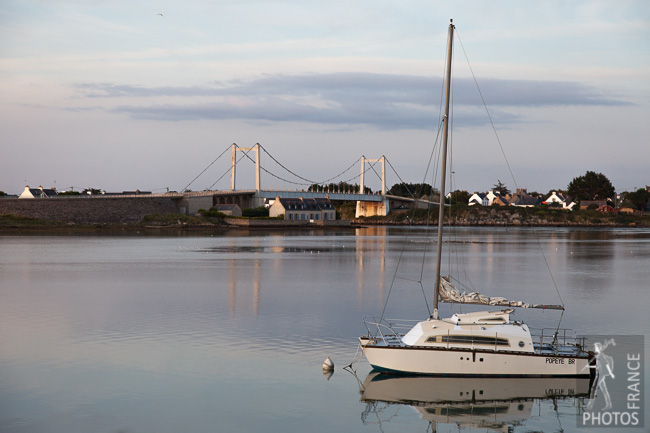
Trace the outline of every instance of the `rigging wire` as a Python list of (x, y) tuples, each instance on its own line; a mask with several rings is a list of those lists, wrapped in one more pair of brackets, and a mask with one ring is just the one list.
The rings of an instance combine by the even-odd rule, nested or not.
[[(444, 119), (442, 113), (444, 90), (444, 80), (443, 78), (441, 86), (437, 134), (433, 145), (423, 177), (423, 180), (420, 185), (420, 196), (430, 170), (433, 179), (431, 183), (433, 191), (435, 188), (435, 173), (437, 173), (437, 166), (432, 170), (432, 163), (435, 155), (441, 153), (440, 136), (442, 129)], [(386, 297), (382, 311), (380, 321), (383, 319), (394, 285), (405, 251), (408, 240), (411, 234), (412, 226), (409, 224), (407, 228), (402, 246), (388, 291)], [(428, 242), (425, 241), (425, 247), (422, 256), (422, 261), (420, 277), (418, 281), (422, 290), (425, 302), (429, 315), (431, 315), (431, 311), (422, 281), (423, 279)], [(431, 207), (430, 203), (427, 207), (427, 212), (425, 234), (425, 240), (429, 238), (431, 214)], [(397, 172), (388, 159), (387, 160), (389, 165), (403, 185), (404, 184), (409, 195), (416, 201), (415, 192), (411, 192), (406, 184)], [(443, 72), (442, 77), (446, 76)]]
[[(460, 243), (458, 230), (450, 230), (452, 234), (451, 242), (448, 251), (448, 261), (449, 277), (451, 277), (451, 272), (455, 264), (456, 275), (463, 275), (470, 287), (473, 287), (474, 285), (467, 271), (467, 265), (465, 259), (465, 255), (461, 253), (459, 247)], [(451, 107), (452, 112), (450, 115), (450, 137), (448, 146), (450, 171), (449, 178), (450, 187), (448, 191), (453, 191), (455, 183), (456, 185), (453, 159), (454, 151), (454, 131), (453, 124), (455, 117), (453, 112), (455, 105), (453, 102), (455, 95), (452, 78), (451, 95), (452, 102)], [(452, 216), (453, 205), (450, 198), (449, 214), (448, 223), (451, 228)], [(456, 63), (452, 62), (452, 67), (456, 68)], [(459, 304), (459, 307), (462, 313), (462, 304)], [(456, 258), (455, 259), (452, 266), (452, 257)], [(468, 287), (461, 283), (460, 285), (466, 288)], [(456, 75), (452, 72), (452, 77)], [(460, 283), (460, 280), (454, 279)]]
[[(516, 189), (520, 189), (519, 188), (510, 164), (506, 155), (501, 141), (487, 106), (486, 102), (482, 93), (476, 77), (469, 61), (468, 57), (461, 40), (460, 36), (457, 31), (458, 39), (466, 59), (468, 65), (482, 102), (495, 135), (501, 151), (511, 176)], [(550, 276), (559, 299), (564, 308), (564, 303), (558, 287), (545, 254), (544, 253), (539, 238), (535, 236), (539, 249)], [(536, 234), (534, 227), (531, 227), (533, 233)], [(524, 206), (524, 212), (527, 212), (526, 208)], [(562, 319), (562, 314), (560, 320)], [(559, 329), (559, 322), (558, 327)]]
[[(437, 162), (431, 172), (431, 179), (430, 183), (434, 191), (437, 184), (438, 172), (440, 168), (442, 149), (442, 140), (440, 136), (444, 126), (444, 106), (445, 86), (446, 66), (443, 62), (441, 77), (444, 77), (440, 82), (440, 94), (438, 114), (438, 128), (435, 142), (430, 155), (427, 167), (424, 174), (422, 183), (425, 184), (434, 155), (438, 155), (435, 159)], [(428, 239), (433, 229), (432, 222), (432, 216), (433, 208), (429, 204), (427, 211), (425, 233), (425, 239)], [(422, 254), (421, 272), (421, 277), (424, 273), (426, 261), (427, 248), (425, 248)], [(445, 44), (445, 59), (449, 54), (448, 49), (449, 43)], [(438, 212), (444, 212), (444, 206), (438, 205)], [(441, 190), (439, 193), (440, 198), (439, 202), (444, 203)], [(436, 288), (434, 286), (434, 294)]]
[[(451, 112), (449, 116), (450, 127), (449, 130), (448, 151), (450, 164), (449, 171), (449, 175), (450, 191), (453, 187), (452, 183), (453, 177), (453, 142), (454, 144), (453, 135), (454, 130), (453, 126), (455, 121), (454, 110), (455, 105), (454, 102), (455, 93), (453, 78), (450, 88)], [(451, 262), (452, 254), (454, 251), (458, 252), (457, 243), (453, 243), (447, 248), (448, 266), (449, 274), (451, 274), (452, 266)], [(452, 206), (449, 207), (448, 223), (451, 227)], [(456, 64), (453, 60), (456, 58), (452, 58), (452, 68), (455, 70), (451, 74), (451, 78), (455, 76), (455, 71)], [(457, 241), (457, 232), (453, 231), (454, 240)], [(438, 211), (440, 212), (444, 212), (444, 207)], [(455, 264), (459, 264), (457, 260)], [(441, 196), (441, 203), (443, 199)]]
[[(441, 82), (441, 88), (438, 115), (438, 126), (436, 136), (430, 154), (420, 187), (419, 196), (423, 192), (422, 189), (425, 184), (430, 171), (431, 171), (432, 180), (430, 184), (432, 187), (432, 193), (435, 188), (436, 183), (435, 179), (440, 164), (435, 164), (432, 169), (432, 163), (436, 154), (439, 157), (434, 159), (438, 161), (442, 150), (440, 135), (442, 131), (444, 119), (442, 107), (444, 99), (444, 78)], [(426, 292), (422, 283), (424, 273), (428, 242), (425, 242), (425, 246), (422, 253), (422, 259), (420, 277), (419, 281), (425, 302), (429, 315), (431, 315), (431, 310), (428, 303)], [(404, 237), (403, 247), (395, 269), (396, 276), (405, 250), (407, 240), (408, 240), (411, 234), (411, 226), (409, 225)], [(425, 240), (429, 239), (429, 235), (431, 228), (431, 217), (432, 207), (429, 203), (427, 207), (427, 212), (425, 232)], [(384, 307), (384, 312), (388, 302), (395, 278), (394, 276), (388, 292)], [(403, 184), (405, 184), (390, 163), (389, 164)], [(409, 191), (407, 186), (407, 190), (415, 200), (417, 198)], [(444, 67), (442, 77), (445, 76)]]

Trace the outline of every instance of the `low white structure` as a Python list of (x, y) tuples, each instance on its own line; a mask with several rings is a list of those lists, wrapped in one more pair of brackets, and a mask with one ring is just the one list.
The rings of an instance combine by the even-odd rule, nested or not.
[(241, 217), (242, 215), (242, 211), (240, 207), (236, 204), (217, 204), (213, 206), (215, 210), (229, 216), (234, 216)]
[(298, 198), (280, 198), (278, 195), (269, 209), (269, 216), (272, 217), (284, 216), (285, 220), (317, 221), (322, 220), (336, 220), (336, 210), (328, 198), (314, 198), (310, 199)]
[(46, 198), (56, 197), (58, 194), (54, 188), (48, 189), (44, 189), (41, 185), (37, 188), (31, 188), (28, 186), (26, 186), (25, 189), (18, 198), (23, 199)]

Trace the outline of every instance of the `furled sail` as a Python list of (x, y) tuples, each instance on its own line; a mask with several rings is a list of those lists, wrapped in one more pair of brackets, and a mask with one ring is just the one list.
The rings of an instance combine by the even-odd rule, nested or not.
[(441, 302), (453, 303), (476, 304), (496, 306), (532, 308), (564, 310), (563, 305), (530, 304), (520, 301), (510, 301), (502, 297), (489, 297), (478, 292), (461, 292), (449, 281), (449, 277), (441, 277), (439, 292)]

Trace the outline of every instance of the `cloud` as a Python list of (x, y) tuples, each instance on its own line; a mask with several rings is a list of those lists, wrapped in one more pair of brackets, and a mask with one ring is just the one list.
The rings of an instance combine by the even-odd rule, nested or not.
[[(110, 112), (125, 114), (133, 118), (172, 121), (211, 119), (239, 119), (263, 122), (280, 122), (291, 121), (338, 125), (371, 125), (381, 129), (435, 129), (438, 109), (441, 105), (442, 83), (430, 77), (368, 73), (330, 73), (295, 75), (265, 75), (250, 79), (211, 82), (201, 86), (170, 86), (150, 87), (104, 83), (84, 83), (73, 86), (86, 98), (129, 99), (130, 104), (116, 103), (110, 108)], [(458, 78), (454, 83), (453, 96), (457, 127), (483, 125), (490, 121), (484, 113), (482, 97), (490, 108), (492, 118), (496, 123), (509, 124), (527, 121), (517, 110), (522, 108), (562, 106), (607, 106), (630, 105), (625, 101), (611, 97), (595, 88), (577, 82), (557, 81), (489, 79), (480, 82), (481, 93), (472, 79)]]

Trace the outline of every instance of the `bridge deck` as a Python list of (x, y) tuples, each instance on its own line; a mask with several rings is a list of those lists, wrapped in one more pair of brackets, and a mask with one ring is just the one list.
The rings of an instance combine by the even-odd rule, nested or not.
[[(420, 206), (425, 205), (438, 206), (438, 203), (420, 199), (416, 200), (411, 198), (388, 195), (385, 197), (380, 194), (361, 194), (349, 193), (327, 192), (314, 192), (294, 190), (295, 191), (271, 190), (261, 190), (259, 193), (260, 197), (266, 199), (274, 199), (278, 196), (285, 198), (323, 198), (327, 197), (331, 200), (352, 201), (381, 202), (385, 199), (396, 200), (402, 202), (417, 202)], [(186, 192), (182, 194), (188, 197), (213, 196), (238, 196), (247, 195), (254, 196), (257, 190), (220, 190), (200, 191)]]
[(265, 190), (260, 190), (260, 196), (269, 199), (274, 199), (278, 196), (285, 198), (323, 198), (327, 197), (331, 200), (354, 201), (371, 201), (380, 202), (384, 199), (382, 195), (366, 194), (343, 193), (323, 192), (293, 191)]

